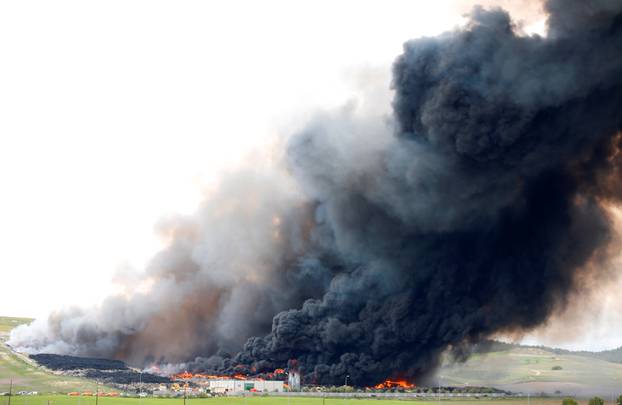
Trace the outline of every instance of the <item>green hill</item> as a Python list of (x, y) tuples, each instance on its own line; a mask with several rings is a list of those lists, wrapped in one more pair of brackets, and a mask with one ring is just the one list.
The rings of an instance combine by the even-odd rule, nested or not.
[(465, 363), (445, 363), (439, 372), (442, 385), (466, 385), (491, 386), (516, 392), (579, 395), (583, 396), (597, 394), (607, 397), (613, 394), (618, 395), (622, 389), (622, 364), (602, 360), (576, 352), (557, 353), (554, 349), (513, 345), (496, 346), (498, 351), (475, 352)]
[(19, 325), (28, 323), (33, 321), (33, 319), (29, 318), (2, 317), (0, 315), (0, 338), (7, 335), (12, 329)]
[(97, 385), (93, 382), (85, 379), (63, 376), (54, 374), (42, 369), (25, 356), (18, 355), (10, 350), (5, 344), (9, 331), (19, 325), (33, 321), (27, 318), (22, 318), (0, 317), (0, 392), (8, 392), (10, 381), (13, 380), (13, 391), (15, 392), (23, 390), (28, 391), (35, 391), (49, 393), (57, 392), (62, 393), (74, 391), (95, 391)]
[(622, 363), (622, 347), (613, 349), (595, 352), (596, 351), (573, 351), (564, 349), (547, 347), (545, 346), (529, 346), (492, 340), (488, 340), (477, 344), (472, 348), (475, 353), (483, 353), (507, 351), (520, 348), (537, 348), (560, 355), (575, 355), (603, 360), (616, 363)]
[(622, 347), (619, 348), (597, 352), (585, 351), (578, 351), (574, 352), (562, 349), (553, 349), (555, 353), (560, 354), (571, 354), (578, 355), (586, 357), (590, 357), (616, 363), (622, 363)]

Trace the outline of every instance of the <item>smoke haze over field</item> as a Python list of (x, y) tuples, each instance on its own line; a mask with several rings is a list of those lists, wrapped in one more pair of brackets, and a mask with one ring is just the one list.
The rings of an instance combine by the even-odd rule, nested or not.
[(317, 114), (305, 127), (288, 139), (282, 165), (255, 165), (228, 175), (194, 215), (166, 220), (160, 229), (169, 246), (155, 256), (133, 293), (110, 297), (98, 309), (62, 311), (12, 332), (10, 343), (20, 350), (118, 358), (139, 365), (176, 363), (192, 369), (229, 373), (236, 365), (259, 371), (285, 366), (290, 359), (297, 359), (308, 382), (340, 383), (347, 374), (355, 385), (369, 385), (391, 377), (422, 379), (436, 368), (441, 353), (448, 349), (461, 356), (470, 344), (498, 333), (530, 331), (567, 307), (568, 301), (587, 293), (584, 281), (606, 279), (614, 232), (610, 208), (620, 201), (620, 148), (622, 118), (622, 1), (548, 0), (544, 6), (549, 16), (547, 37), (519, 35), (507, 11), (475, 7), (466, 26), (438, 37), (409, 40), (393, 66), (393, 114), (385, 116), (365, 104)]

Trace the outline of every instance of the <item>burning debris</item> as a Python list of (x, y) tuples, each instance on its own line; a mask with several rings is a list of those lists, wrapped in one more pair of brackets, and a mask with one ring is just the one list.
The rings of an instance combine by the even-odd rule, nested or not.
[(246, 380), (251, 378), (256, 379), (264, 379), (258, 376), (254, 376), (250, 377), (245, 375), (240, 374), (228, 375), (215, 375), (199, 373), (192, 373), (185, 371), (180, 373), (174, 374), (170, 376), (170, 379), (174, 381), (185, 380), (192, 380), (215, 379), (225, 379)]
[(408, 41), (393, 67), (393, 119), (363, 115), (356, 109), (318, 115), (307, 127), (290, 138), (286, 153), (286, 170), (265, 170), (258, 167), (229, 176), (193, 217), (174, 220), (162, 227), (170, 245), (156, 256), (144, 274), (148, 292), (109, 298), (99, 309), (66, 311), (13, 331), (9, 342), (22, 351), (67, 353), (118, 358), (136, 365), (157, 364), (211, 374), (235, 374), (238, 369), (259, 373), (285, 367), (290, 359), (298, 359), (303, 380), (317, 384), (336, 384), (350, 376), (351, 385), (370, 386), (386, 381), (423, 381), (437, 366), (444, 350), (463, 356), (470, 345), (497, 333), (532, 330), (563, 309), (574, 296), (585, 292), (583, 280), (603, 280), (613, 234), (610, 207), (620, 203), (622, 99), (622, 3), (618, 0), (549, 0), (544, 3), (549, 16), (547, 37), (520, 35), (504, 10), (475, 8), (466, 27), (436, 37)]
[(393, 381), (391, 380), (387, 380), (383, 382), (374, 386), (374, 389), (381, 390), (387, 390), (396, 388), (407, 389), (411, 389), (417, 387), (413, 384), (411, 384), (406, 381), (402, 380), (397, 380)]

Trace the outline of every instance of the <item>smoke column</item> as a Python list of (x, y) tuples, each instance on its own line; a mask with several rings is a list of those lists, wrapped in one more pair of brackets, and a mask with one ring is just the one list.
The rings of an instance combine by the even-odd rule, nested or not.
[(619, 204), (622, 115), (622, 4), (621, 0), (549, 0), (543, 5), (549, 16), (547, 37), (520, 35), (505, 10), (474, 8), (466, 26), (436, 37), (408, 41), (393, 67), (393, 115), (385, 119), (362, 114), (355, 109), (320, 114), (288, 141), (282, 170), (255, 169), (230, 175), (193, 217), (172, 220), (162, 228), (170, 244), (154, 258), (143, 281), (145, 291), (110, 298), (97, 309), (64, 311), (13, 332), (9, 343), (21, 350), (121, 358), (134, 364), (169, 363), (197, 369), (229, 373), (235, 366), (257, 371), (285, 367), (290, 359), (296, 359), (307, 382), (341, 383), (347, 374), (354, 385), (368, 385), (390, 378), (423, 379), (434, 370), (446, 349), (460, 356), (470, 345), (494, 334), (532, 330), (587, 292), (581, 281), (603, 273), (614, 233), (608, 207)]

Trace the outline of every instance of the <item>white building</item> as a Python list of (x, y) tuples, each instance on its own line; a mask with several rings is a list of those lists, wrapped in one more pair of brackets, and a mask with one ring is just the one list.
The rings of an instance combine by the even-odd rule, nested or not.
[(284, 385), (283, 381), (265, 380), (250, 379), (246, 380), (228, 379), (211, 379), (206, 382), (205, 387), (209, 389), (212, 393), (225, 394), (233, 394), (247, 392), (284, 392)]

